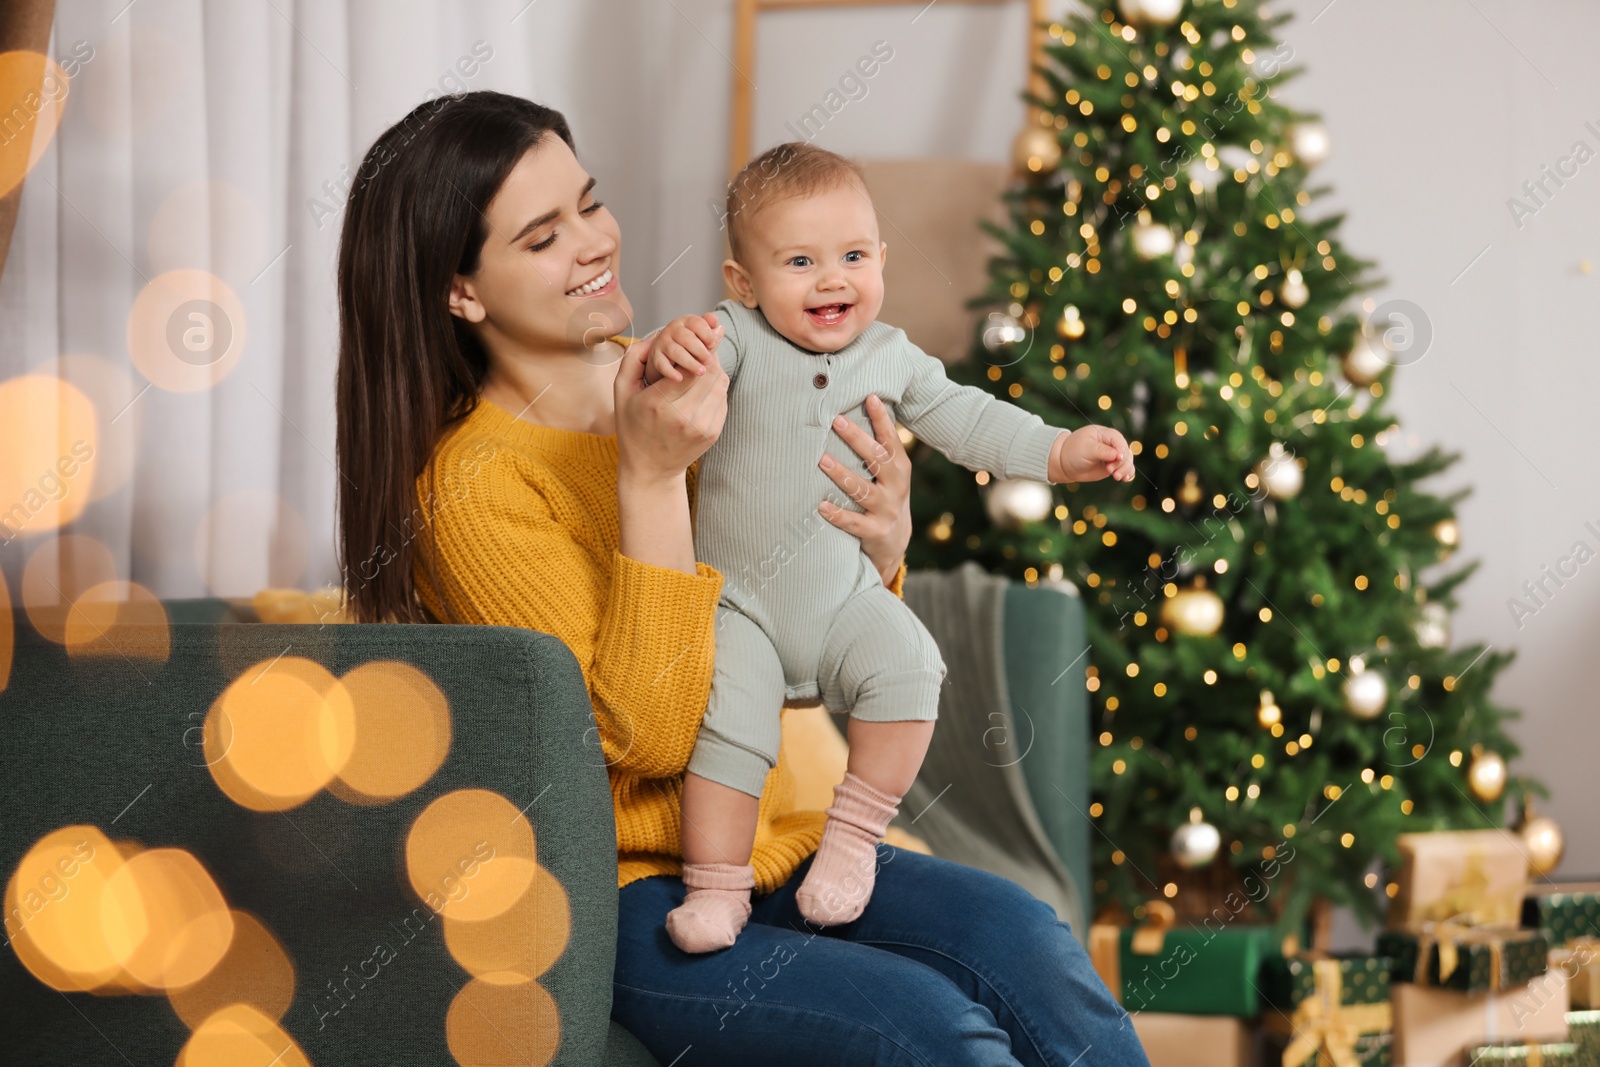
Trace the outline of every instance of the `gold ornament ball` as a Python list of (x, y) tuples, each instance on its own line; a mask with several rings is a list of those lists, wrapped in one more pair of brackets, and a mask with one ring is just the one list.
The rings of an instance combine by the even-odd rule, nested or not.
[(1535, 879), (1546, 877), (1559, 866), (1564, 855), (1565, 839), (1563, 830), (1555, 820), (1544, 816), (1536, 816), (1526, 821), (1521, 830), (1523, 849), (1529, 860), (1529, 875)]
[(1508, 768), (1503, 758), (1497, 753), (1490, 751), (1483, 751), (1474, 755), (1469, 766), (1467, 774), (1469, 786), (1475, 797), (1487, 803), (1498, 800), (1506, 787), (1508, 776)]
[(1173, 254), (1177, 243), (1176, 237), (1171, 227), (1153, 222), (1147, 212), (1141, 211), (1138, 221), (1132, 226), (1131, 239), (1134, 251), (1140, 259), (1148, 261)]
[(1164, 623), (1176, 631), (1193, 636), (1209, 636), (1215, 634), (1223, 623), (1224, 607), (1220, 598), (1212, 590), (1197, 587), (1179, 591), (1164, 601), (1161, 616)]
[(1258, 720), (1261, 726), (1268, 729), (1281, 722), (1282, 715), (1280, 707), (1276, 703), (1273, 693), (1269, 690), (1263, 690), (1261, 694), (1261, 700), (1258, 710)]
[(1185, 0), (1118, 0), (1118, 9), (1127, 23), (1136, 26), (1151, 26), (1162, 27), (1172, 25), (1182, 12)]
[(1179, 867), (1188, 870), (1206, 867), (1220, 851), (1221, 839), (1218, 828), (1204, 821), (1200, 808), (1192, 808), (1189, 822), (1177, 828), (1172, 835), (1169, 844), (1170, 852)]
[(1042, 521), (1052, 513), (1054, 506), (1054, 494), (1048, 483), (1022, 478), (996, 480), (989, 487), (984, 498), (986, 510), (992, 522), (1000, 528), (1015, 531), (1025, 523)]
[(1308, 122), (1297, 124), (1293, 129), (1291, 135), (1291, 146), (1294, 156), (1308, 166), (1315, 166), (1326, 160), (1331, 150), (1331, 142), (1325, 127), (1321, 123)]
[(1086, 328), (1078, 308), (1074, 305), (1067, 305), (1057, 325), (1058, 334), (1063, 338), (1069, 340), (1077, 340), (1083, 336)]
[(1379, 342), (1375, 343), (1371, 337), (1363, 333), (1356, 340), (1350, 351), (1343, 356), (1342, 369), (1345, 378), (1352, 384), (1361, 388), (1370, 385), (1391, 365), (1388, 350)]
[(1189, 471), (1186, 475), (1177, 492), (1178, 500), (1186, 506), (1194, 506), (1201, 502), (1203, 494), (1198, 482), (1197, 474), (1193, 471)]
[(1376, 671), (1362, 669), (1353, 671), (1346, 679), (1343, 688), (1347, 710), (1358, 719), (1371, 720), (1381, 713), (1387, 701), (1387, 683), (1383, 675)]
[(1013, 143), (1012, 150), (1013, 163), (1017, 173), (1028, 176), (1038, 176), (1054, 171), (1060, 162), (1062, 151), (1055, 131), (1036, 125), (1029, 125), (1018, 134)]
[(1304, 478), (1303, 472), (1296, 458), (1288, 452), (1281, 443), (1275, 442), (1269, 447), (1269, 455), (1256, 465), (1255, 472), (1268, 495), (1277, 500), (1288, 500), (1294, 498), (1302, 490)]
[(1449, 613), (1443, 604), (1428, 602), (1422, 606), (1419, 617), (1414, 629), (1420, 646), (1426, 648), (1443, 648), (1448, 646), (1450, 640)]
[(1301, 271), (1297, 269), (1290, 269), (1279, 289), (1280, 297), (1285, 306), (1295, 309), (1302, 307), (1309, 299), (1310, 293)]

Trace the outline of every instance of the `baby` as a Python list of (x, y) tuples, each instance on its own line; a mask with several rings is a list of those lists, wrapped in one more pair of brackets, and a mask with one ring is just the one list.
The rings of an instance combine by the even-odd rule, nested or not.
[(1062, 482), (1133, 478), (1132, 453), (1120, 432), (1092, 425), (1069, 434), (978, 389), (951, 384), (940, 361), (914, 346), (901, 330), (879, 323), (886, 251), (860, 170), (848, 160), (805, 142), (780, 145), (748, 164), (729, 188), (727, 220), (731, 256), (722, 269), (736, 297), (709, 314), (677, 318), (656, 337), (647, 368), (651, 382), (720, 367), (729, 375), (728, 413), (719, 438), (700, 460), (694, 529), (696, 556), (724, 574), (712, 690), (684, 783), (682, 805), (685, 901), (665, 919), (673, 943), (691, 954), (730, 946), (748, 921), (754, 874), (750, 861), (760, 795), (780, 748), (780, 708), (785, 699), (818, 698), (831, 712), (850, 711), (848, 771), (836, 788), (815, 860), (796, 896), (800, 913), (819, 926), (850, 922), (862, 914), (875, 884), (877, 848), (927, 753), (945, 669), (934, 641), (915, 615), (888, 588), (856, 538), (819, 517), (816, 502), (826, 496), (849, 508), (819, 464), (825, 454), (868, 483), (874, 475), (831, 429), (839, 416), (871, 429), (863, 403), (875, 393), (902, 424), (955, 462), (996, 475)]

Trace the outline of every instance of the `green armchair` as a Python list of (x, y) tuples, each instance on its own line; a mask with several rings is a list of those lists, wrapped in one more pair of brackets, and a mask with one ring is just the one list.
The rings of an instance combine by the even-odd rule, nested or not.
[[(13, 884), (22, 856), (50, 831), (87, 823), (116, 841), (186, 849), (203, 864), (230, 907), (253, 915), (278, 941), (292, 968), (295, 987), (278, 1024), (315, 1065), (441, 1065), (453, 1063), (445, 1019), (469, 977), (445, 945), (438, 923), (413, 935), (414, 916), (430, 916), (404, 874), (406, 835), (424, 807), (455, 789), (490, 789), (521, 809), (533, 829), (539, 865), (550, 874), (570, 914), (570, 941), (538, 980), (559, 1014), (558, 1065), (654, 1065), (646, 1050), (609, 1019), (617, 902), (614, 825), (606, 773), (581, 672), (567, 647), (547, 634), (491, 627), (245, 624), (223, 601), (169, 602), (166, 659), (145, 657), (134, 634), (113, 653), (73, 658), (14, 613), (14, 663), (0, 696), (0, 798), (0, 874)], [(253, 812), (226, 798), (209, 771), (198, 724), (229, 683), (281, 656), (306, 657), (339, 676), (373, 661), (399, 661), (425, 673), (448, 701), (453, 737), (443, 764), (421, 787), (385, 804), (350, 804), (324, 791), (287, 812)], [(1087, 800), (1087, 725), (1082, 686), (1051, 683), (1083, 650), (1082, 614), (1074, 597), (1018, 586), (1006, 591), (1006, 672), (1013, 703), (1027, 703), (1037, 737), (1024, 763), (1038, 819), (1081, 888), (1087, 886)], [(15, 950), (0, 960), (0, 1022), (10, 1063), (174, 1063), (191, 1032), (163, 996), (60, 992), (34, 977)], [(31, 914), (26, 888), (12, 884), (6, 900), (7, 942), (24, 931)], [(366, 967), (379, 944), (392, 949), (375, 975)], [(545, 921), (561, 912), (554, 904), (533, 909)]]

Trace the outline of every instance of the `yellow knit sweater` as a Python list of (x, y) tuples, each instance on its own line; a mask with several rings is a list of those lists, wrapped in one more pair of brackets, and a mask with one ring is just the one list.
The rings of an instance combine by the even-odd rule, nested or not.
[[(681, 874), (680, 798), (684, 773), (702, 720), (712, 679), (715, 613), (723, 575), (700, 562), (694, 575), (621, 556), (617, 495), (618, 449), (616, 437), (553, 429), (520, 420), (489, 401), (480, 401), (472, 413), (442, 436), (417, 487), (431, 536), (418, 537), (417, 582), (426, 608), (445, 622), (526, 627), (556, 635), (573, 651), (584, 673), (608, 767), (617, 827), (619, 886), (654, 874)], [(820, 811), (791, 811), (794, 784), (782, 749), (763, 789), (752, 860), (758, 894), (774, 891), (819, 844), (825, 817)], [(688, 491), (693, 499), (695, 470), (691, 466)]]

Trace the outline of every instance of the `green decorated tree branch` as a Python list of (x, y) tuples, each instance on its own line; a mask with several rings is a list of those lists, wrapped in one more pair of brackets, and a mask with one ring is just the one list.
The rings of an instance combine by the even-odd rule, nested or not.
[(1067, 428), (1095, 421), (1119, 428), (1134, 445), (1136, 479), (1056, 486), (976, 476), (920, 449), (912, 564), (950, 567), (967, 558), (1029, 582), (1066, 580), (1082, 591), (1092, 650), (1060, 683), (1086, 685), (1091, 699), (1096, 899), (1130, 910), (1163, 895), (1191, 914), (1211, 909), (1218, 887), (1270, 879), (1269, 914), (1292, 924), (1316, 898), (1375, 915), (1383, 904), (1400, 832), (1499, 825), (1507, 802), (1535, 787), (1506, 768), (1516, 750), (1489, 690), (1512, 652), (1449, 642), (1453, 593), (1474, 567), (1450, 561), (1458, 539), (1454, 508), (1466, 490), (1440, 495), (1424, 486), (1456, 461), (1436, 448), (1404, 461), (1390, 456), (1397, 425), (1386, 404), (1398, 368), (1426, 354), (1428, 322), (1414, 305), (1361, 303), (1377, 279), (1339, 240), (1340, 216), (1317, 210), (1316, 167), (1330, 147), (1322, 125), (1279, 99), (1294, 56), (1257, 0), (1103, 0), (1050, 32), (1031, 103), (1036, 117), (1018, 138), (1008, 226), (993, 229), (1005, 252), (993, 261), (974, 358), (952, 372)]

